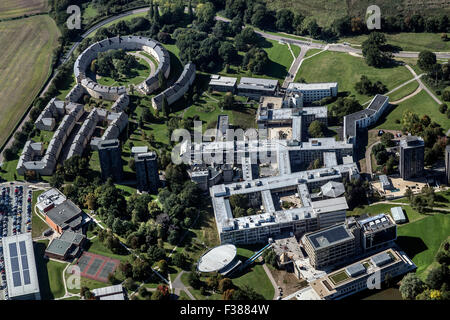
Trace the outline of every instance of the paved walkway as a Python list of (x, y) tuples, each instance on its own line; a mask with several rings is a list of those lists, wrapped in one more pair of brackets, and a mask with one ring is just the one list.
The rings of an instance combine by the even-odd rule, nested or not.
[(181, 280), (181, 276), (186, 272), (183, 270), (177, 276), (172, 283), (173, 289), (174, 289), (174, 293), (179, 296), (182, 289), (187, 295), (188, 295), (191, 300), (196, 300), (196, 299), (191, 293), (187, 287), (185, 286)]

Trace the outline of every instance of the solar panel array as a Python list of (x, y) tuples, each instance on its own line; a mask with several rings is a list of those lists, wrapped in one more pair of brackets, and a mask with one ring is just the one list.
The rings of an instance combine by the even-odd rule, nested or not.
[[(10, 243), (9, 246), (10, 255), (11, 271), (12, 276), (13, 280), (13, 286), (18, 287), (24, 285), (28, 285), (31, 283), (29, 267), (27, 256), (27, 252), (26, 248), (25, 241), (19, 241), (19, 252), (16, 243)], [(20, 258), (21, 267), (19, 263)]]

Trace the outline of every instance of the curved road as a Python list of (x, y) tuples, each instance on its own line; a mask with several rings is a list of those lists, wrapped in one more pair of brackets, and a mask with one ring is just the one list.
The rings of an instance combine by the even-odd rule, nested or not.
[[(350, 46), (342, 44), (324, 44), (294, 39), (280, 35), (275, 35), (260, 31), (254, 31), (258, 34), (265, 38), (278, 41), (283, 41), (303, 47), (319, 49), (340, 52), (352, 52), (357, 54), (361, 54), (363, 50), (353, 48)], [(69, 50), (60, 61), (63, 64), (68, 61), (72, 54), (84, 39), (105, 25), (127, 16), (148, 11), (150, 7), (145, 7), (138, 9), (130, 10), (114, 16), (112, 16), (100, 22), (89, 29), (81, 35), (79, 40), (75, 42)], [(417, 58), (419, 53), (420, 52), (413, 52), (401, 51), (394, 54), (395, 57), (412, 58)], [(450, 59), (450, 52), (435, 52), (438, 59)], [(40, 96), (43, 96), (58, 73), (58, 69), (56, 69), (52, 77), (43, 91)], [(29, 121), (29, 112), (28, 112), (16, 131), (21, 129), (25, 122)], [(14, 139), (12, 135), (5, 145), (5, 149), (11, 146)], [(216, 20), (220, 20), (226, 22), (230, 22), (230, 19), (218, 16), (216, 16)], [(298, 59), (298, 61), (294, 61), (292, 69), (297, 69), (301, 59)], [(0, 164), (3, 160), (3, 155), (0, 153)], [(424, 90), (428, 90), (425, 86)]]

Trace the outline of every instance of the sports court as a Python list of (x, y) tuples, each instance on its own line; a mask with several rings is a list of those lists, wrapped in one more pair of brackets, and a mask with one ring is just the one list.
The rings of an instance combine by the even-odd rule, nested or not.
[(78, 260), (77, 264), (80, 269), (81, 276), (84, 277), (103, 282), (108, 282), (108, 275), (114, 272), (120, 262), (119, 260), (100, 255), (87, 252), (84, 252)]

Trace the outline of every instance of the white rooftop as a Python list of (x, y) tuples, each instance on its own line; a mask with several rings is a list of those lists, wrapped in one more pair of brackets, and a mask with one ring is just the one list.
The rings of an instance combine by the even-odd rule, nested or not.
[(231, 244), (226, 244), (224, 245), (218, 246), (210, 250), (206, 253), (199, 259), (198, 266), (198, 270), (201, 272), (213, 272), (218, 271), (227, 266), (231, 262), (233, 261), (236, 256), (237, 250), (235, 246)]

